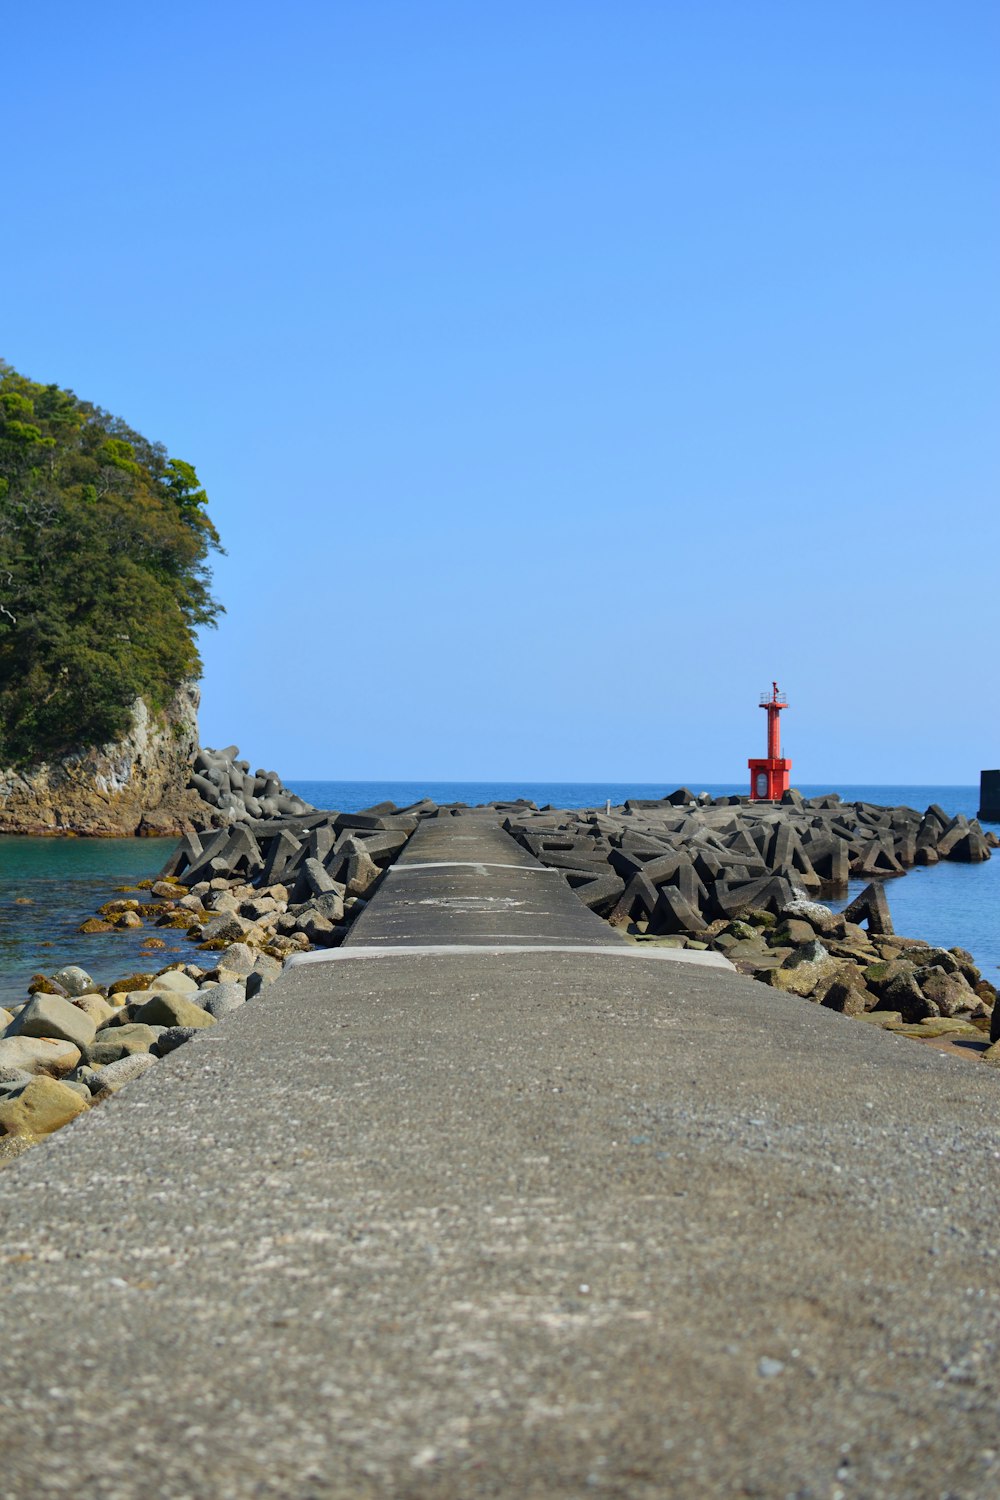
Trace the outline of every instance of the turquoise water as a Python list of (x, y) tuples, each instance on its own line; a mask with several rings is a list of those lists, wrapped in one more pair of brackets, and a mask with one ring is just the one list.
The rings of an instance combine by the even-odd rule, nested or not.
[[(80, 964), (101, 983), (188, 957), (194, 948), (181, 932), (147, 929), (86, 936), (76, 933), (81, 922), (95, 914), (96, 907), (116, 895), (115, 887), (157, 874), (175, 845), (175, 839), (114, 839), (0, 837), (0, 999), (24, 999), (26, 982), (38, 971), (50, 972), (70, 963)], [(151, 956), (139, 953), (143, 938), (160, 935), (168, 946)]]
[[(174, 840), (41, 839), (0, 837), (0, 1000), (24, 998), (26, 982), (38, 970), (49, 972), (69, 962), (81, 963), (100, 983), (190, 956), (194, 951), (182, 932), (160, 931), (168, 946), (151, 957), (140, 954), (140, 943), (156, 929), (83, 937), (75, 929), (120, 886), (156, 874), (174, 846)], [(1000, 980), (1000, 851), (989, 863), (977, 866), (943, 863), (886, 883), (897, 932), (949, 946), (958, 944), (970, 950), (988, 978)], [(291, 788), (317, 807), (356, 810), (388, 799), (401, 806), (427, 795), (439, 802), (465, 801), (470, 804), (524, 798), (561, 807), (618, 805), (629, 797), (654, 798), (681, 783), (382, 782), (299, 781)], [(976, 815), (978, 788), (935, 786), (844, 786), (836, 788), (844, 799), (923, 808), (936, 801), (948, 812)], [(745, 786), (689, 782), (692, 791), (721, 795), (745, 792)], [(804, 795), (818, 794), (831, 788), (802, 786)]]

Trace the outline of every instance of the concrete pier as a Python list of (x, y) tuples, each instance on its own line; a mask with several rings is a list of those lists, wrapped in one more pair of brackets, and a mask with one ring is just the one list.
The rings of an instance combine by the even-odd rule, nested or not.
[(988, 1069), (917, 1046), (710, 965), (620, 939), (485, 816), (434, 819), (421, 827), (341, 949), (306, 957), (259, 997), (0, 1174), (0, 1490), (11, 1497), (373, 1497), (564, 1496), (952, 1497), (975, 1500), (999, 1493), (1000, 1082)]

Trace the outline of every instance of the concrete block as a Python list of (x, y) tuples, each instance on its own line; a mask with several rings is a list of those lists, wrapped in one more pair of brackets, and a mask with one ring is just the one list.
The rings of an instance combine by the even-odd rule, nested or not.
[(575, 893), (586, 906), (600, 915), (605, 915), (612, 910), (625, 889), (625, 883), (620, 876), (610, 871), (606, 874), (590, 879), (584, 884), (574, 887)]
[(707, 925), (697, 907), (687, 900), (679, 889), (666, 884), (660, 889), (659, 896), (652, 917), (651, 926), (658, 932), (668, 934), (697, 932), (704, 931)]
[(845, 921), (859, 925), (866, 923), (870, 935), (880, 935), (889, 936), (895, 933), (888, 904), (883, 885), (876, 882), (868, 885), (849, 905), (842, 914)]
[(183, 836), (159, 873), (161, 879), (177, 875), (200, 859), (203, 851), (202, 842), (198, 835), (192, 832)]
[(630, 880), (608, 919), (612, 926), (625, 926), (634, 921), (651, 919), (659, 898), (659, 890), (641, 873), (636, 875)]

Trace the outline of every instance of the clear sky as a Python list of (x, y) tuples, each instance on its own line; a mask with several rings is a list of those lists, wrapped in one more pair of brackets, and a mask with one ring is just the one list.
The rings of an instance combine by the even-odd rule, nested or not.
[(764, 745), (757, 695), (775, 676), (790, 698), (784, 737), (799, 782), (971, 782), (1000, 760), (998, 626), (1000, 9), (993, 0), (506, 0), (372, 0), (71, 5), (61, 0), (42, 11), (9, 6), (4, 16), (5, 191), (2, 355), (31, 378), (57, 381), (114, 412), (198, 467), (228, 551), (215, 576), (228, 615), (204, 638), (203, 741), (231, 743), (290, 778), (512, 778), (734, 781)]

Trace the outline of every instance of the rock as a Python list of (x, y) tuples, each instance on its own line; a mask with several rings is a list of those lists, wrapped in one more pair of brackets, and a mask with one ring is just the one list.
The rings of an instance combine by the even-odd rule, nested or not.
[(16, 1067), (4, 1065), (0, 1067), (0, 1094), (7, 1095), (20, 1092), (31, 1080), (35, 1075), (25, 1070)]
[(865, 987), (858, 970), (853, 965), (843, 965), (830, 979), (819, 998), (823, 1006), (853, 1017), (861, 1016), (874, 1007), (877, 998)]
[(804, 998), (812, 997), (824, 981), (830, 978), (836, 969), (835, 961), (828, 957), (819, 961), (803, 961), (791, 968), (785, 966), (763, 971), (761, 980), (771, 987)]
[(257, 955), (245, 943), (235, 943), (218, 953), (217, 970), (226, 970), (228, 975), (245, 977), (251, 973), (255, 965)]
[(260, 895), (240, 903), (239, 911), (241, 915), (252, 922), (258, 923), (263, 919), (278, 913), (284, 909), (284, 903), (279, 903), (274, 897), (267, 895)]
[(812, 943), (816, 940), (816, 930), (810, 922), (794, 917), (788, 917), (769, 933), (768, 940), (772, 946), (791, 946), (795, 948)]
[(165, 1056), (197, 1035), (202, 1028), (177, 1026), (162, 1029), (151, 1050), (153, 1055), (157, 1057)]
[(27, 989), (29, 995), (40, 993), (56, 995), (69, 999), (69, 992), (65, 987), (44, 975), (39, 974), (32, 977), (28, 984)]
[(897, 974), (882, 990), (878, 1006), (886, 1009), (900, 1011), (905, 1022), (916, 1023), (929, 1018), (938, 1017), (940, 1013), (936, 1004), (924, 995), (915, 977), (914, 971), (910, 967), (909, 972)]
[(49, 1134), (75, 1118), (90, 1106), (74, 1089), (52, 1078), (39, 1076), (33, 1078), (18, 1095), (0, 1100), (0, 1133), (37, 1137)]
[(121, 992), (128, 992), (145, 989), (152, 983), (154, 976), (150, 973), (137, 973), (112, 983), (108, 989), (109, 998)]
[(198, 983), (181, 969), (168, 969), (154, 976), (150, 984), (147, 988), (148, 993), (165, 993), (191, 996), (195, 994), (198, 989)]
[(247, 995), (243, 985), (237, 982), (227, 982), (205, 987), (200, 993), (204, 1010), (217, 1020), (246, 1004)]
[(300, 919), (300, 929), (312, 943), (318, 946), (335, 946), (335, 935), (339, 929), (325, 917), (313, 914), (305, 918)]
[(916, 966), (904, 960), (885, 960), (866, 966), (861, 973), (865, 984), (875, 995), (881, 998), (895, 979), (901, 975), (913, 976)]
[(257, 954), (255, 960), (254, 967), (246, 982), (246, 991), (247, 999), (253, 998), (265, 986), (279, 977), (284, 967), (280, 961), (265, 954)]
[(120, 1026), (102, 1028), (88, 1050), (88, 1058), (92, 1067), (99, 1068), (136, 1053), (144, 1053), (149, 1051), (164, 1028), (144, 1023), (130, 1023)]
[(833, 935), (841, 930), (844, 919), (821, 903), (804, 900), (797, 900), (787, 904), (780, 914), (781, 920), (793, 919), (807, 923), (817, 932)]
[(56, 972), (52, 977), (53, 981), (63, 989), (68, 996), (73, 997), (92, 992), (94, 988), (94, 983), (90, 975), (80, 967), (70, 965)]
[(784, 967), (788, 969), (794, 969), (804, 965), (818, 966), (828, 962), (830, 958), (829, 951), (814, 937), (810, 935), (810, 939), (797, 946), (785, 962)]
[(109, 919), (117, 917), (128, 911), (138, 912), (141, 903), (136, 899), (132, 898), (116, 898), (103, 904), (98, 910), (100, 916)]
[(205, 909), (215, 914), (227, 914), (232, 915), (240, 913), (241, 902), (227, 889), (211, 893), (205, 903)]
[(111, 932), (115, 929), (111, 922), (96, 917), (92, 917), (85, 920), (77, 929), (78, 934), (91, 935)]
[(114, 924), (115, 928), (121, 930), (128, 930), (141, 928), (145, 925), (136, 912), (130, 911), (126, 911), (116, 918)]
[(7, 1029), (6, 1036), (22, 1036), (40, 1038), (50, 1038), (71, 1043), (83, 1050), (93, 1040), (97, 1029), (95, 1021), (70, 1001), (61, 997), (48, 995), (36, 995), (22, 1009)]
[(1000, 1041), (993, 1041), (991, 1045), (981, 1054), (981, 1061), (991, 1067), (1000, 1068)]
[(198, 686), (192, 682), (182, 684), (162, 714), (151, 711), (140, 697), (132, 702), (129, 730), (117, 741), (84, 749), (17, 771), (3, 771), (4, 796), (0, 814), (0, 832), (79, 834), (131, 837), (138, 831), (177, 835), (191, 817), (204, 818), (204, 805), (195, 793), (185, 792), (192, 757), (197, 746)]
[(131, 1054), (95, 1070), (98, 1087), (93, 1091), (99, 1097), (117, 1092), (129, 1082), (155, 1066), (156, 1058), (146, 1051)]
[(3, 1007), (0, 1007), (0, 1031), (3, 1031), (13, 1021), (14, 1017), (13, 1013)]
[(225, 912), (211, 919), (202, 929), (201, 938), (206, 942), (229, 944), (240, 942), (249, 934), (256, 930), (253, 923), (239, 916), (237, 912)]
[[(179, 994), (159, 993), (153, 995), (136, 1011), (135, 1022), (141, 1026), (161, 1026), (167, 1028), (178, 1026), (199, 1028), (215, 1024), (214, 1017), (191, 999)], [(120, 1030), (130, 1030), (128, 1026)]]
[(75, 1044), (62, 1040), (25, 1036), (0, 1038), (0, 1067), (12, 1067), (34, 1074), (47, 1073), (58, 1077), (72, 1072), (80, 1061), (81, 1051)]
[(344, 848), (350, 850), (346, 874), (346, 889), (349, 894), (359, 896), (365, 894), (380, 876), (380, 871), (365, 849), (363, 844), (359, 839), (351, 838), (345, 844)]
[(914, 977), (923, 995), (935, 1004), (942, 1017), (950, 1017), (960, 1010), (968, 1010), (976, 1001), (974, 993), (960, 974), (949, 974), (939, 967), (918, 967)]

